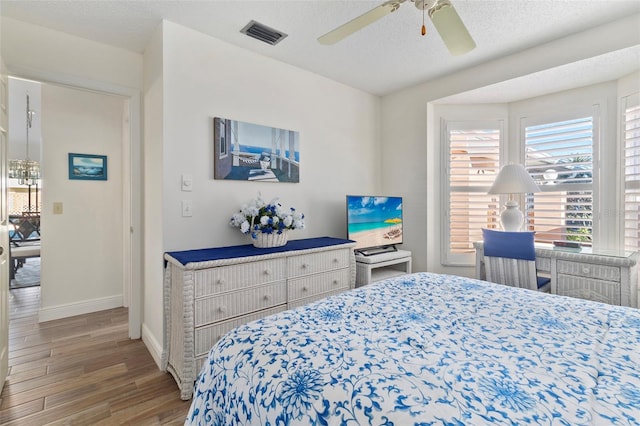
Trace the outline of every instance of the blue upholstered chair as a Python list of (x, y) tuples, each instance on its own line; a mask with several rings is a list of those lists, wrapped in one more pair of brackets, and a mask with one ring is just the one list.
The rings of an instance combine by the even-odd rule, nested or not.
[(483, 245), (486, 280), (491, 282), (538, 291), (550, 292), (550, 278), (537, 276), (535, 261), (534, 232), (512, 232), (483, 229)]

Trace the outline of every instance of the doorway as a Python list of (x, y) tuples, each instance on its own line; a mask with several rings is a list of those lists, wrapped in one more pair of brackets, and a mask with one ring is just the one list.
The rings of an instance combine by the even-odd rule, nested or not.
[(7, 203), (9, 246), (9, 267), (10, 289), (36, 287), (40, 285), (40, 219), (42, 200), (42, 184), (40, 172), (41, 156), (41, 118), (36, 112), (41, 111), (41, 83), (22, 79), (8, 78), (9, 134), (7, 151), (8, 165), (7, 194)]
[[(41, 121), (44, 145), (36, 148), (41, 156), (42, 179), (32, 188), (31, 209), (41, 211), (41, 295), (40, 322), (124, 305), (129, 307), (134, 320), (130, 325), (130, 337), (140, 337), (139, 287), (132, 286), (132, 248), (138, 245), (130, 230), (136, 221), (130, 206), (136, 204), (131, 200), (135, 193), (130, 164), (132, 164), (132, 142), (139, 145), (139, 137), (133, 137), (139, 115), (130, 113), (132, 104), (139, 105), (139, 95), (116, 90), (115, 92), (83, 87), (73, 87), (52, 82), (30, 80), (41, 87), (41, 107), (36, 113)], [(69, 180), (68, 153), (101, 154), (108, 158), (108, 179), (104, 182)], [(25, 264), (36, 264), (28, 259)], [(34, 142), (31, 136), (30, 151)]]

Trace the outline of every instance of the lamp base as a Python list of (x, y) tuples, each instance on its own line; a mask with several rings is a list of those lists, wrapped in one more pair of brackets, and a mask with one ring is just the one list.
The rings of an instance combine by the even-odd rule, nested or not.
[(505, 208), (501, 214), (501, 224), (504, 231), (514, 232), (518, 232), (521, 228), (524, 221), (524, 217), (523, 213), (519, 209), (519, 204), (515, 201), (507, 201), (505, 204)]

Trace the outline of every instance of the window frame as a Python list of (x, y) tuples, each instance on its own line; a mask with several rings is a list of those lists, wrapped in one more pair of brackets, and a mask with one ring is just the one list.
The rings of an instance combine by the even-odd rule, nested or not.
[(640, 234), (636, 239), (636, 243), (635, 247), (627, 246), (627, 224), (626, 215), (628, 207), (627, 204), (627, 190), (640, 190), (640, 180), (627, 181), (626, 165), (627, 151), (626, 127), (627, 123), (626, 112), (628, 108), (640, 108), (640, 92), (635, 92), (621, 98), (619, 103), (620, 147), (620, 153), (618, 163), (620, 166), (620, 206), (621, 217), (620, 222), (620, 244), (624, 251), (640, 251)]

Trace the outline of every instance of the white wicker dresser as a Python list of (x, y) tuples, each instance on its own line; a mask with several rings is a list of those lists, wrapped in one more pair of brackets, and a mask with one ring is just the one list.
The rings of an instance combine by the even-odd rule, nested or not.
[(287, 246), (270, 249), (262, 249), (247, 245), (165, 253), (164, 306), (164, 345), (162, 359), (162, 369), (171, 373), (180, 387), (182, 400), (191, 398), (195, 379), (212, 345), (231, 329), (256, 319), (354, 288), (356, 271), (353, 241), (328, 237), (288, 241)]

